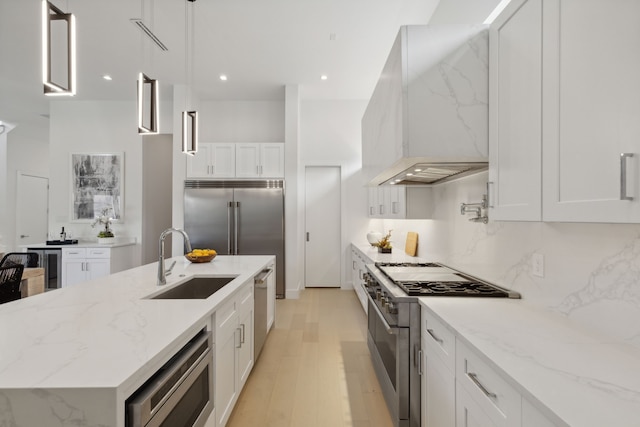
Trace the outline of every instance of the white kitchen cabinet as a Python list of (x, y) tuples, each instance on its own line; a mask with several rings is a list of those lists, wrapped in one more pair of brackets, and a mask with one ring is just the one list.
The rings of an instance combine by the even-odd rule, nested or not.
[(542, 0), (513, 0), (492, 24), (490, 29), (489, 106), (489, 218), (495, 220), (541, 221), (542, 212), (542, 162)]
[(543, 61), (543, 165), (543, 220), (548, 221), (606, 222), (640, 223), (640, 100), (640, 27), (637, 22), (640, 11), (640, 2), (621, 0), (544, 0)]
[(69, 286), (89, 280), (109, 275), (111, 272), (111, 248), (63, 248), (61, 264), (62, 266), (62, 286)]
[(232, 143), (199, 143), (198, 152), (193, 156), (187, 156), (187, 177), (192, 178), (231, 178), (235, 177), (235, 150), (236, 144)]
[(366, 263), (372, 261), (363, 259), (360, 255), (359, 251), (353, 246), (351, 251), (352, 269), (352, 282), (354, 290), (366, 314), (368, 311), (368, 306), (367, 297), (363, 288), (362, 285), (364, 281), (364, 275), (366, 272)]
[(556, 427), (556, 424), (547, 417), (536, 407), (526, 399), (523, 398), (522, 403), (522, 427)]
[(374, 187), (368, 187), (368, 207), (369, 217), (374, 218), (397, 219), (427, 219), (431, 217), (433, 206), (431, 195), (433, 190), (429, 187), (410, 187), (398, 185), (385, 185)]
[(421, 369), (422, 427), (455, 427), (456, 411), (455, 345), (455, 335), (445, 327), (443, 323), (430, 314), (426, 308), (422, 307), (421, 316), (421, 346), (422, 350)]
[(227, 422), (253, 364), (253, 281), (248, 281), (238, 292), (235, 296), (220, 307), (215, 313), (216, 335), (216, 343), (215, 352), (216, 356), (215, 369), (215, 403), (217, 418), (216, 423), (218, 427), (223, 427)]
[[(456, 391), (456, 427), (497, 427), (498, 425), (491, 420), (483, 410), (480, 404), (473, 399), (465, 388), (459, 382)], [(516, 427), (514, 424), (510, 427)]]
[(284, 177), (284, 143), (238, 143), (236, 146), (236, 156), (235, 161), (236, 167), (236, 177), (241, 178), (280, 178)]
[(240, 389), (242, 389), (247, 380), (253, 366), (254, 357), (254, 340), (253, 336), (254, 316), (254, 292), (253, 282), (249, 286), (242, 290), (238, 298), (239, 325), (241, 334), (240, 345), (238, 349), (238, 373)]
[[(520, 393), (516, 390), (474, 352), (465, 343), (458, 339), (456, 343), (456, 379), (458, 388), (464, 390), (464, 393), (457, 393), (456, 398), (463, 397), (461, 402), (456, 401), (458, 418), (462, 417), (457, 423), (458, 427), (473, 425), (464, 423), (465, 415), (471, 411), (475, 413), (484, 413), (491, 421), (490, 425), (498, 427), (519, 427), (521, 423), (521, 417), (522, 399)], [(468, 400), (466, 395), (477, 404), (478, 411), (468, 408), (475, 408)], [(464, 411), (460, 405), (468, 406)]]

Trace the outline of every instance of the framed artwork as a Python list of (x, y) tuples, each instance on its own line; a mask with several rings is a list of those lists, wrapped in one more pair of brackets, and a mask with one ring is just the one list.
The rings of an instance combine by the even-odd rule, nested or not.
[(71, 221), (78, 222), (92, 222), (96, 218), (100, 216), (105, 208), (111, 209), (109, 215), (116, 221), (121, 221), (123, 217), (124, 183), (124, 153), (97, 154), (89, 153), (71, 153)]

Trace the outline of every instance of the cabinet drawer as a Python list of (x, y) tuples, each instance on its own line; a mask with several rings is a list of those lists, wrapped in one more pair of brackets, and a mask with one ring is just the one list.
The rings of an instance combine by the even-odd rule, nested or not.
[(253, 283), (246, 283), (243, 287), (239, 292), (236, 298), (239, 304), (238, 310), (243, 310), (241, 309), (247, 306), (253, 307), (253, 298), (254, 288)]
[(491, 419), (496, 426), (516, 426), (521, 424), (521, 395), (512, 387), (492, 368), (478, 357), (475, 352), (458, 339), (456, 345), (456, 378), (470, 396)]
[(89, 258), (110, 258), (110, 248), (86, 248), (86, 257)]
[(86, 248), (63, 248), (62, 251), (63, 260), (66, 259), (73, 259), (82, 258), (82, 259), (86, 258)]
[(440, 321), (424, 307), (421, 307), (422, 338), (425, 343), (425, 349), (430, 355), (434, 354), (441, 358), (447, 367), (453, 372), (455, 369), (455, 358), (456, 344), (455, 335)]

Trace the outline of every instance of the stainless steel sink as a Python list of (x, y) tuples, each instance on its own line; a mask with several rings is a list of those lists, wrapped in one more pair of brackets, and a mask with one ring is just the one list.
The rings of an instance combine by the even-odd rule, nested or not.
[(149, 298), (151, 299), (205, 299), (210, 296), (235, 279), (238, 276), (230, 276), (228, 277), (197, 277), (159, 294)]

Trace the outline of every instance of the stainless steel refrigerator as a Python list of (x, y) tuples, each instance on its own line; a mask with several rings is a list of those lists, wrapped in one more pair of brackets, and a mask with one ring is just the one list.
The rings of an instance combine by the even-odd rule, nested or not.
[(184, 212), (184, 228), (190, 238), (193, 248), (206, 248), (215, 249), (219, 254), (238, 255), (276, 255), (276, 294), (278, 298), (285, 298), (285, 264), (284, 259), (285, 251), (284, 228), (284, 180), (231, 180), (225, 181), (185, 180)]

